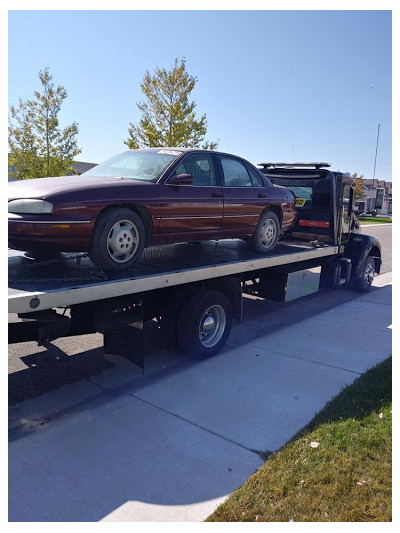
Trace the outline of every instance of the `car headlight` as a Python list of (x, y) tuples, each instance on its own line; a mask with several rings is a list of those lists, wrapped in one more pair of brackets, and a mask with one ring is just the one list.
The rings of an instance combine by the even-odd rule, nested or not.
[(18, 200), (13, 200), (8, 203), (8, 212), (12, 213), (31, 214), (48, 214), (53, 212), (53, 204), (47, 201), (36, 199), (16, 199)]

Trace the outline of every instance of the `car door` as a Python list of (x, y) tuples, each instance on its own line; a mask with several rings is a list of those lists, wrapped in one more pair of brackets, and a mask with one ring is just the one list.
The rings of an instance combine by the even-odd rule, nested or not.
[(254, 170), (250, 176), (252, 169), (246, 165), (244, 161), (230, 156), (220, 155), (219, 159), (224, 180), (223, 193), (224, 191), (224, 209), (222, 225), (222, 232), (225, 237), (244, 235), (253, 233), (259, 219), (261, 213), (267, 204), (267, 191), (262, 178)]
[[(188, 153), (163, 184), (160, 185), (160, 211), (159, 242), (162, 243), (192, 240), (215, 239), (220, 238), (223, 210), (223, 193), (216, 170), (213, 155), (205, 152)], [(168, 180), (174, 175), (189, 174), (193, 177), (193, 185), (178, 185), (169, 184)]]

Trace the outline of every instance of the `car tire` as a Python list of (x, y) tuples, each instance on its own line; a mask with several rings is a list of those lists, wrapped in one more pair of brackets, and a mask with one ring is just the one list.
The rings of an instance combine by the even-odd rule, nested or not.
[(251, 250), (262, 253), (269, 252), (275, 248), (280, 235), (280, 222), (278, 217), (273, 211), (266, 211), (261, 215), (252, 238), (248, 242), (248, 248)]
[(372, 285), (373, 280), (375, 273), (375, 262), (372, 256), (368, 256), (364, 262), (363, 266), (359, 275), (355, 276), (353, 280), (353, 287), (355, 291), (361, 292), (365, 292), (369, 291)]
[(140, 217), (132, 210), (125, 208), (111, 208), (101, 213), (96, 222), (92, 237), (92, 244), (89, 252), (89, 256), (93, 262), (99, 267), (105, 270), (114, 271), (121, 271), (130, 268), (142, 254), (145, 244), (145, 230), (144, 225)]
[(214, 290), (201, 290), (194, 293), (189, 297), (183, 306), (179, 314), (177, 326), (177, 343), (180, 350), (187, 356), (197, 359), (206, 359), (218, 353), (224, 345), (230, 333), (232, 325), (232, 307), (230, 301), (222, 292)]

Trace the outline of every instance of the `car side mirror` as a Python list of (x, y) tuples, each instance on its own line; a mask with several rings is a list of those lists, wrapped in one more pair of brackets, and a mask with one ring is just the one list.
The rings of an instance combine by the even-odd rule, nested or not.
[(192, 175), (190, 174), (179, 174), (173, 176), (169, 179), (167, 183), (171, 185), (177, 186), (182, 185), (189, 185), (193, 184), (194, 180)]

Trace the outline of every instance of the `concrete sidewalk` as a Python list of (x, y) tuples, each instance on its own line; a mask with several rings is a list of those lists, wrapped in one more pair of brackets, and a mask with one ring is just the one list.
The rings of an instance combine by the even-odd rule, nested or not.
[[(22, 437), (16, 432), (9, 446), (9, 521), (202, 521), (237, 487), (244, 483), (262, 463), (265, 456), (281, 447), (321, 409), (325, 403), (368, 368), (391, 355), (391, 273), (376, 277), (373, 291), (364, 295), (354, 294), (354, 299), (306, 319), (282, 324), (279, 330), (256, 336), (244, 344), (236, 343), (234, 336), (220, 355), (206, 361), (181, 363), (147, 379), (137, 379), (137, 371), (131, 366), (115, 369), (93, 379), (15, 406), (10, 409), (11, 428), (26, 425), (30, 432)], [(41, 413), (46, 422), (35, 424), (33, 413)], [(66, 415), (59, 418), (54, 414), (55, 404)], [(249, 325), (244, 324), (237, 334), (242, 336)], [(309, 302), (304, 302), (304, 317), (308, 315)]]

